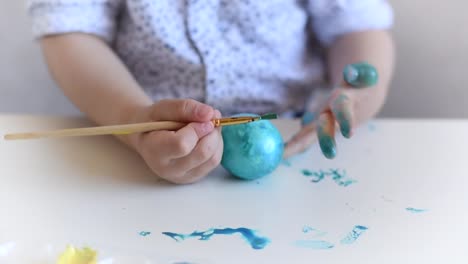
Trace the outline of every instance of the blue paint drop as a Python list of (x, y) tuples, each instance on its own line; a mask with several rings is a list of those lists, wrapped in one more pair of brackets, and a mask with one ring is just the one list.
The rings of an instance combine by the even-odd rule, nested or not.
[(370, 122), (369, 124), (368, 122), (368, 130), (373, 132), (374, 131), (376, 130), (376, 125), (374, 123)]
[(330, 177), (334, 182), (340, 186), (346, 187), (352, 184), (357, 182), (357, 181), (348, 177), (345, 170), (340, 171), (339, 169), (330, 169), (327, 171), (322, 170), (318, 171), (312, 171), (307, 169), (303, 169), (302, 174), (306, 177), (313, 177), (312, 181), (310, 182), (316, 183), (320, 182), (326, 178), (326, 177)]
[(254, 249), (262, 249), (271, 242), (268, 238), (257, 236), (253, 230), (246, 228), (242, 227), (239, 228), (210, 229), (206, 231), (195, 231), (190, 234), (181, 234), (168, 232), (161, 233), (172, 238), (178, 242), (186, 239), (191, 238), (199, 237), (199, 240), (209, 240), (214, 235), (230, 235), (238, 233), (242, 235), (244, 238), (250, 245)]
[(334, 244), (331, 243), (326, 241), (320, 240), (299, 240), (295, 242), (295, 246), (304, 248), (319, 249), (330, 249), (334, 247)]
[(406, 211), (413, 213), (422, 213), (427, 211), (427, 209), (420, 209), (409, 207), (408, 208), (407, 206)]
[(151, 232), (146, 231), (143, 231), (139, 232), (139, 235), (142, 236), (147, 236), (151, 234)]
[(363, 226), (359, 225), (356, 225), (351, 232), (350, 232), (341, 240), (341, 244), (351, 244), (355, 242), (367, 229), (368, 231), (368, 227)]

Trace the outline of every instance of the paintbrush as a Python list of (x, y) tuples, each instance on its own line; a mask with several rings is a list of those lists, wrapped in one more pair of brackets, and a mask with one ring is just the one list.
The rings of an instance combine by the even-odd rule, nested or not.
[[(74, 137), (81, 136), (113, 135), (126, 135), (134, 133), (138, 133), (163, 130), (175, 131), (187, 125), (187, 123), (170, 121), (158, 121), (156, 122), (151, 122), (119, 125), (103, 126), (57, 130), (50, 131), (18, 133), (6, 134), (3, 139), (8, 140), (35, 139), (44, 138)], [(277, 118), (277, 114), (270, 113), (259, 116), (243, 116), (215, 119), (211, 121), (215, 127), (242, 124), (262, 120), (269, 120)]]

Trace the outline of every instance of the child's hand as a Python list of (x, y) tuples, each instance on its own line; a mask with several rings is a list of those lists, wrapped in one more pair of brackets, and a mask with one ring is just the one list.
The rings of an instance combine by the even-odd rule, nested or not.
[(336, 125), (339, 125), (341, 133), (345, 138), (350, 138), (356, 125), (356, 119), (354, 113), (358, 100), (363, 92), (360, 88), (370, 87), (376, 84), (377, 80), (377, 73), (374, 67), (366, 63), (352, 64), (347, 66), (344, 71), (344, 79), (347, 84), (336, 90), (332, 96), (327, 108), (317, 117), (310, 113), (306, 113), (302, 119), (302, 129), (287, 143), (283, 157), (287, 158), (297, 153), (305, 151), (309, 146), (315, 142), (318, 138), (321, 150), (325, 157), (331, 159), (336, 156), (336, 150), (335, 133)]
[(193, 100), (162, 100), (157, 103), (138, 112), (133, 122), (164, 121), (171, 121), (188, 122), (186, 126), (177, 131), (156, 131), (131, 135), (129, 141), (131, 145), (135, 148), (155, 174), (171, 182), (179, 184), (185, 184), (192, 183), (204, 177), (212, 170), (218, 166), (221, 160), (223, 151), (223, 143), (220, 128), (215, 128), (210, 120), (221, 117), (221, 113), (209, 106)]

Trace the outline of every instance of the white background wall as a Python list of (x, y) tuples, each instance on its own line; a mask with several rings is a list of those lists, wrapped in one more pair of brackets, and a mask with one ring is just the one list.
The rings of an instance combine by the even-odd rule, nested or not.
[(382, 113), (383, 116), (400, 117), (441, 117), (468, 118), (468, 0), (394, 0), (390, 1), (394, 6), (396, 17), (396, 24), (394, 29), (398, 53), (396, 73), (391, 92)]
[[(396, 75), (386, 104), (381, 114), (384, 117), (439, 117), (468, 118), (468, 36), (468, 0), (392, 0), (396, 16), (395, 35), (398, 52)], [(64, 97), (49, 77), (37, 45), (31, 38), (30, 25), (25, 10), (25, 3), (21, 0), (0, 0), (0, 112), (15, 112), (73, 114), (79, 113)]]
[(51, 113), (76, 114), (78, 112), (67, 100), (61, 93), (50, 78), (36, 42), (34, 42), (31, 36), (31, 25), (28, 19), (25, 9), (26, 4), (24, 0), (0, 0), (0, 112), (41, 113)]

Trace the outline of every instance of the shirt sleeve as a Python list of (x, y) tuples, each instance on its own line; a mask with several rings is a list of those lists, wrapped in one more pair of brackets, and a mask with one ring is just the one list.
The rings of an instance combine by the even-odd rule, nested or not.
[(339, 36), (343, 34), (359, 31), (377, 29), (390, 29), (393, 25), (393, 9), (387, 1), (383, 0), (309, 0), (309, 9), (312, 19), (313, 30), (322, 44), (329, 45)]
[(116, 20), (121, 4), (121, 0), (29, 0), (27, 5), (28, 11), (32, 21), (33, 37), (40, 38), (49, 35), (77, 32), (93, 34), (103, 39), (108, 42), (112, 42), (114, 38), (116, 26)]

